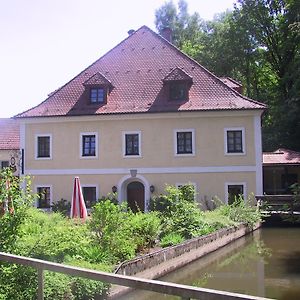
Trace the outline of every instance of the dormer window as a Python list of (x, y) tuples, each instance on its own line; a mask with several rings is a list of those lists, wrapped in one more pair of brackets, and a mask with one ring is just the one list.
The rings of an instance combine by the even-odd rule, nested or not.
[(85, 92), (88, 98), (88, 103), (91, 104), (105, 104), (107, 101), (107, 97), (113, 87), (111, 83), (105, 76), (98, 72), (91, 77), (86, 81), (82, 84), (85, 86), (86, 90)]
[(91, 88), (90, 91), (90, 101), (92, 104), (101, 103), (105, 103), (106, 101), (106, 89), (104, 88)]
[(169, 84), (169, 98), (170, 100), (179, 101), (183, 101), (188, 99), (188, 87), (186, 83), (184, 82), (178, 82), (176, 81)]
[(169, 101), (188, 101), (189, 97), (189, 90), (192, 84), (192, 77), (188, 75), (185, 71), (179, 68), (174, 68), (163, 80), (166, 91), (166, 95)]

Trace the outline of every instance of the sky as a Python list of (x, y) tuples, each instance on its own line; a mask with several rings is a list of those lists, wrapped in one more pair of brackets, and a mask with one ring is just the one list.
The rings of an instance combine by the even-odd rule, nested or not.
[[(8, 118), (36, 106), (47, 98), (47, 95), (66, 83), (108, 51), (128, 36), (127, 31), (131, 29), (137, 29), (145, 25), (156, 31), (154, 23), (155, 11), (167, 1), (163, 0), (30, 0), (0, 0), (0, 118)], [(216, 14), (232, 8), (235, 0), (187, 0), (189, 13), (198, 12), (202, 19), (209, 20)], [(177, 4), (177, 0), (172, 1)]]

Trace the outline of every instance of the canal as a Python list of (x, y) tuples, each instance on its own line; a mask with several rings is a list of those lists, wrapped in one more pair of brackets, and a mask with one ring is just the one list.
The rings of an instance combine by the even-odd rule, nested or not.
[[(206, 256), (159, 279), (163, 281), (185, 284), (195, 286), (259, 296), (283, 300), (300, 300), (300, 228), (282, 227), (264, 227)], [(141, 291), (135, 291), (121, 298), (123, 300), (128, 299), (135, 300), (148, 300), (152, 299), (159, 300), (179, 299), (175, 297), (149, 292)]]

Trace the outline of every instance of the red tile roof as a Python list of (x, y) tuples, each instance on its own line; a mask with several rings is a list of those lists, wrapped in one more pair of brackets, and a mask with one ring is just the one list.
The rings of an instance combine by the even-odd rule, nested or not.
[[(69, 82), (52, 94), (43, 102), (37, 106), (15, 117), (32, 117), (78, 115), (105, 114), (132, 113), (161, 112), (186, 111), (221, 110), (266, 109), (265, 105), (245, 97), (241, 95), (226, 85), (222, 81), (192, 59), (188, 57), (162, 37), (144, 25), (128, 37)], [(175, 69), (181, 69), (186, 75), (192, 78), (193, 83), (189, 91), (189, 100), (184, 102), (168, 101), (164, 90), (163, 79)], [(107, 99), (107, 103), (100, 105), (88, 103), (84, 83), (98, 73), (112, 84), (112, 88)]]
[(8, 150), (19, 149), (19, 138), (20, 134), (19, 125), (16, 120), (10, 119), (0, 119), (0, 150)]
[(300, 153), (298, 152), (286, 149), (280, 148), (273, 152), (267, 152), (263, 153), (263, 165), (267, 166), (268, 165), (287, 165), (285, 164), (292, 165), (290, 164), (296, 165), (300, 165)]

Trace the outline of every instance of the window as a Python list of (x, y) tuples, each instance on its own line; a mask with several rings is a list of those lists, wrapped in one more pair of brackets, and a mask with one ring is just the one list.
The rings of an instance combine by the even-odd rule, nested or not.
[(97, 133), (81, 133), (81, 152), (81, 157), (86, 158), (93, 158), (97, 157)]
[(194, 155), (195, 151), (194, 142), (194, 129), (188, 129), (186, 130), (175, 130), (175, 155)]
[(37, 135), (36, 138), (36, 158), (41, 159), (50, 159), (51, 157), (51, 135), (47, 134), (42, 134), (44, 135)]
[(124, 156), (129, 157), (140, 157), (141, 155), (141, 132), (124, 132), (123, 135), (123, 152)]
[(51, 207), (51, 188), (48, 186), (39, 186), (41, 187), (37, 187), (37, 193), (38, 197), (36, 206), (38, 207), (36, 208), (46, 209), (50, 209)]
[(94, 205), (96, 204), (97, 200), (97, 190), (96, 186), (82, 186), (82, 190), (84, 199), (85, 200), (86, 208), (90, 208)]
[(9, 161), (1, 161), (1, 168), (3, 169), (9, 167)]
[(104, 103), (106, 100), (106, 89), (104, 88), (91, 88), (90, 91), (90, 101), (92, 104), (99, 103)]
[(241, 198), (245, 199), (245, 188), (246, 184), (244, 183), (227, 183), (226, 186), (226, 200), (228, 204), (230, 204), (234, 203), (234, 201), (240, 197), (243, 197)]
[(225, 153), (228, 154), (235, 154), (239, 155), (241, 154), (245, 154), (245, 139), (244, 128), (226, 128), (224, 137), (225, 143)]
[(188, 91), (187, 84), (184, 82), (175, 82), (177, 81), (170, 83), (169, 95), (170, 99), (170, 100), (179, 101), (187, 100), (188, 96)]

